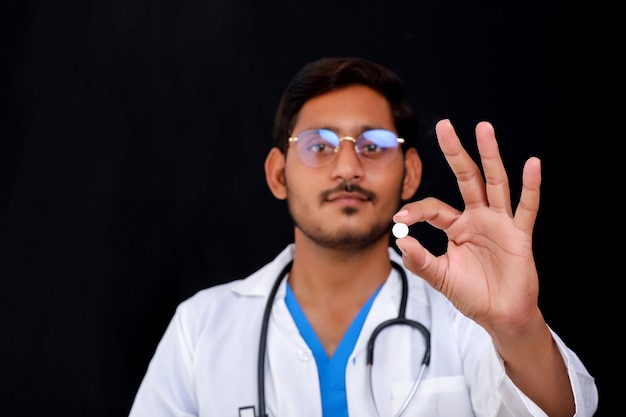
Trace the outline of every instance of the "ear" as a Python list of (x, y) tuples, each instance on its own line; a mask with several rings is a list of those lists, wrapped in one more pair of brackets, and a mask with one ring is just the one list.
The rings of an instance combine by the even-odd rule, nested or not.
[(401, 198), (404, 200), (408, 200), (412, 198), (416, 192), (421, 182), (422, 174), (422, 164), (421, 159), (415, 148), (409, 148), (405, 153), (404, 159), (405, 161), (405, 174), (403, 182), (402, 193)]
[(270, 150), (267, 156), (264, 164), (266, 179), (269, 188), (272, 193), (277, 199), (282, 200), (286, 199), (287, 195), (284, 172), (285, 164), (285, 155), (281, 150), (275, 147)]

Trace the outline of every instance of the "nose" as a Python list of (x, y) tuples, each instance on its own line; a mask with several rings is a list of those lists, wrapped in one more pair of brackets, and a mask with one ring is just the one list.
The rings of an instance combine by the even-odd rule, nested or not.
[(333, 163), (333, 176), (339, 178), (350, 180), (362, 177), (364, 173), (364, 169), (356, 151), (354, 138), (347, 136), (340, 139), (340, 144), (335, 150), (336, 154)]

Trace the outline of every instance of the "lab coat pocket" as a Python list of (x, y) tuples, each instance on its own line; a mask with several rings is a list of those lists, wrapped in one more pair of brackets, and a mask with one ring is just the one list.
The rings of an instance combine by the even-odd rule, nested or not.
[[(455, 376), (451, 377), (443, 377), (426, 379), (422, 380), (416, 391), (414, 396), (410, 401), (403, 415), (412, 416), (436, 417), (438, 416), (447, 417), (451, 416), (458, 417), (474, 417), (471, 405), (470, 396), (462, 376)], [(410, 381), (394, 383), (392, 387), (392, 405), (395, 415), (402, 406), (410, 394), (414, 382)]]

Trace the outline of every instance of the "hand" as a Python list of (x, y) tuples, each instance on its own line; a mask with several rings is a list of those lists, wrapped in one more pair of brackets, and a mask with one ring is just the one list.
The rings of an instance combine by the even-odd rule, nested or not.
[(414, 238), (409, 236), (396, 241), (406, 267), (423, 278), (444, 295), (464, 314), (479, 323), (490, 333), (522, 327), (538, 316), (538, 276), (532, 250), (532, 235), (539, 204), (541, 176), (540, 159), (533, 157), (529, 158), (524, 166), (521, 197), (514, 214), (512, 210), (508, 179), (499, 151), (493, 127), (489, 122), (478, 122), (475, 132), (485, 180), (480, 169), (462, 146), (449, 120), (440, 120), (435, 127), (439, 145), (456, 177), (465, 207), (462, 212), (435, 198), (428, 198), (405, 205), (394, 217), (394, 221), (409, 224), (425, 221), (446, 233), (448, 239), (447, 252), (437, 257), (428, 251)]

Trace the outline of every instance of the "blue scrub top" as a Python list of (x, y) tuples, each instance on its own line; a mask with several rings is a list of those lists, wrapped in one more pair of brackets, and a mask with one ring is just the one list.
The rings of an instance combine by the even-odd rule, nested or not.
[(345, 379), (345, 371), (348, 360), (352, 352), (370, 308), (380, 290), (380, 286), (361, 309), (351, 324), (331, 358), (328, 357), (322, 345), (298, 303), (289, 284), (287, 284), (285, 303), (295, 322), (301, 335), (311, 350), (316, 361), (318, 372), (322, 402), (323, 417), (349, 417), (347, 406)]

